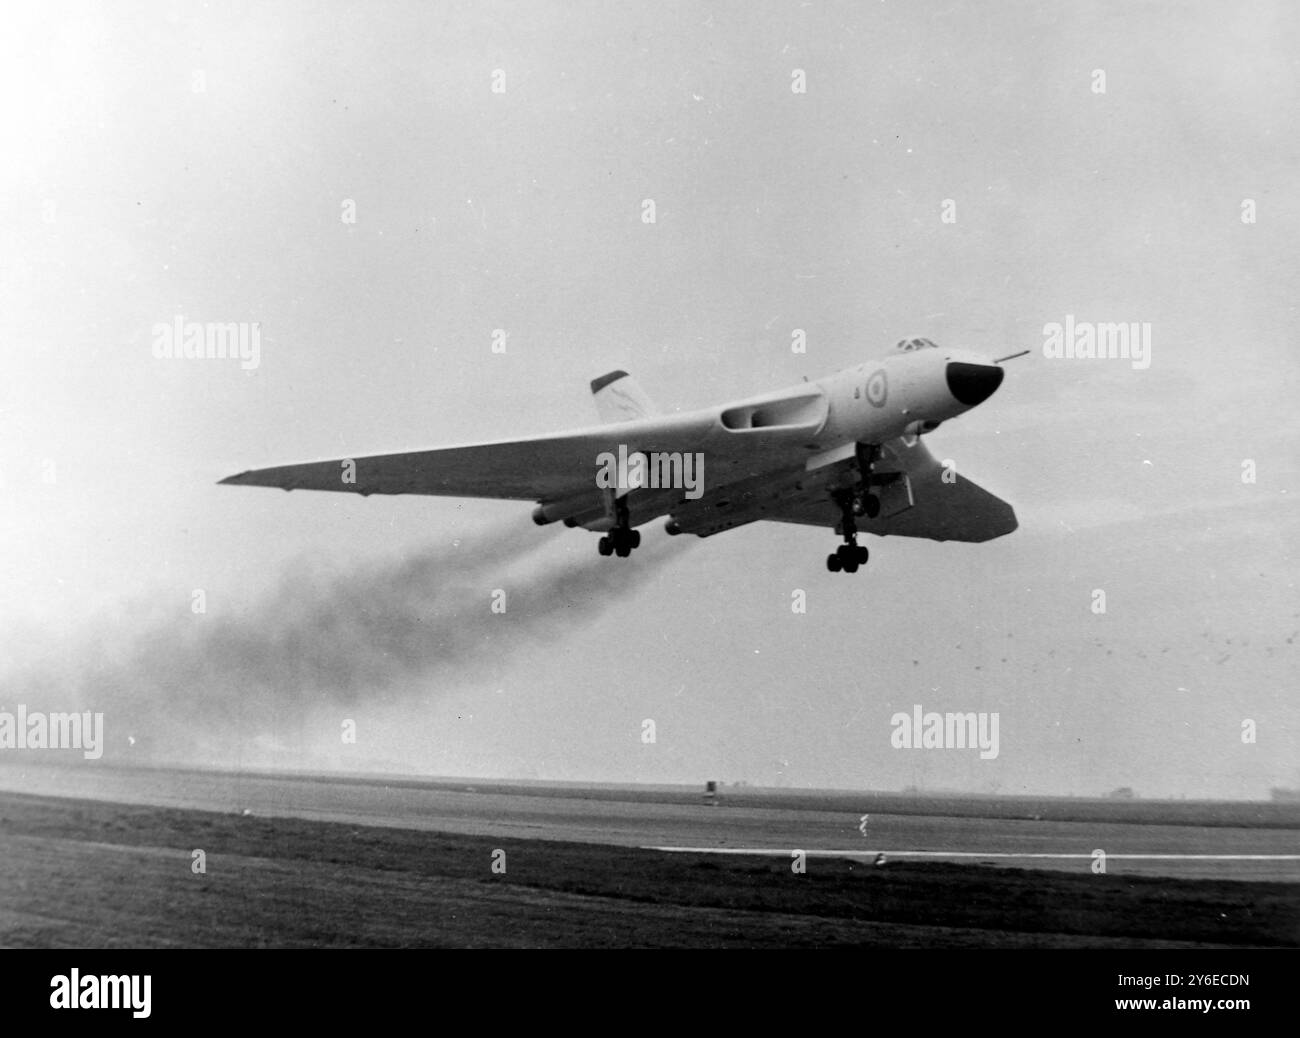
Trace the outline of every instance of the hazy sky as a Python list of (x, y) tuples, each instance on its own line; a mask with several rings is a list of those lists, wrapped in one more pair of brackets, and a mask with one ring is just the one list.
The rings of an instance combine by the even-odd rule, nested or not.
[[(427, 773), (536, 778), (1094, 793), (1126, 785), (1151, 796), (1264, 796), (1272, 785), (1300, 785), (1297, 343), (1300, 19), (1293, 4), (967, 3), (474, 3), (52, 4), (10, 13), (0, 48), (0, 350), (0, 460), (5, 671), (0, 707), (78, 699), (105, 711), (109, 742), (126, 758), (125, 728), (172, 730), (201, 699), (202, 724), (237, 733), (204, 756), (225, 763), (414, 768)], [(667, 410), (719, 403), (858, 364), (912, 333), (997, 354), (1030, 347), (991, 401), (928, 437), (934, 453), (1017, 507), (1020, 530), (984, 546), (871, 538), (872, 562), (854, 577), (825, 572), (832, 532), (761, 523), (702, 542), (682, 536), (623, 560), (598, 558), (594, 534), (532, 528), (526, 504), (314, 494), (215, 486), (221, 476), (264, 465), (552, 431), (595, 422), (587, 381), (622, 366)], [(1000, 754), (892, 749), (889, 719), (914, 705), (1000, 713)], [(1043, 326), (1066, 318), (1151, 323), (1152, 364), (1043, 358)], [(151, 329), (175, 319), (261, 324), (261, 362), (155, 359)], [(340, 695), (311, 696), (346, 656), (357, 661)], [(199, 752), (168, 734), (136, 745), (163, 757)], [(340, 718), (358, 722), (358, 744), (340, 746)], [(400, 646), (384, 640), (398, 613), (409, 623)], [(506, 618), (489, 612), (496, 588), (508, 592)], [(791, 353), (793, 328), (807, 331), (807, 354)], [(437, 659), (420, 657), (426, 621)], [(294, 670), (295, 651), (326, 660)]]

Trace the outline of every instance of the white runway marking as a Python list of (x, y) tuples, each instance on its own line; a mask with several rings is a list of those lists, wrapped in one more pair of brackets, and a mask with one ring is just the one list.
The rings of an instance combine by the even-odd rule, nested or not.
[[(796, 849), (808, 856), (835, 857), (874, 857), (882, 854), (888, 857), (978, 858), (1053, 859), (1093, 859), (1093, 853), (987, 852), (902, 850), (841, 850), (790, 848), (725, 848), (660, 846), (641, 848), (665, 852), (770, 856), (790, 856)], [(1262, 861), (1300, 861), (1300, 855), (1240, 854), (1130, 854), (1105, 852), (1107, 860)]]

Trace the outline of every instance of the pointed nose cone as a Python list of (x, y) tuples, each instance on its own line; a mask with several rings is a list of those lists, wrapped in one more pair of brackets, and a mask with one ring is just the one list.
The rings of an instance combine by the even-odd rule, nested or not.
[(956, 362), (949, 362), (946, 367), (946, 379), (949, 390), (956, 400), (969, 407), (973, 407), (983, 402), (994, 393), (1001, 383), (1005, 373), (1003, 368), (997, 365)]

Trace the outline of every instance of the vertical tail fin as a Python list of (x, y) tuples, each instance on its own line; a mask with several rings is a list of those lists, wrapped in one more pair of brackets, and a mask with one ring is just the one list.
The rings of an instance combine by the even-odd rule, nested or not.
[(658, 410), (636, 381), (623, 370), (615, 370), (592, 381), (591, 388), (598, 415), (603, 422), (610, 423), (625, 422), (656, 415)]

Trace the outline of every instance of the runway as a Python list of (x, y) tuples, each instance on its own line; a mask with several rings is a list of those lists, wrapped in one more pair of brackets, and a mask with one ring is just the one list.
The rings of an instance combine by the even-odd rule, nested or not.
[(0, 764), (0, 791), (103, 801), (514, 839), (534, 839), (689, 852), (790, 858), (798, 850), (810, 857), (874, 861), (924, 860), (1085, 873), (1096, 870), (1101, 850), (1107, 874), (1300, 883), (1300, 804), (1210, 804), (1015, 798), (954, 798), (793, 790), (724, 789), (713, 799), (686, 787), (625, 787), (203, 771), (171, 768), (101, 766), (88, 762), (43, 764), (12, 758)]

